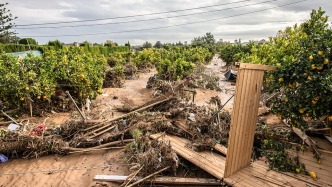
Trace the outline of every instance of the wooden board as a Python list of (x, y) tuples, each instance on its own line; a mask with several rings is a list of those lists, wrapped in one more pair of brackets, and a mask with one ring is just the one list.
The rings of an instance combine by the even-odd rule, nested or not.
[(268, 170), (268, 166), (262, 161), (255, 161), (255, 162), (241, 170), (237, 172), (231, 176), (224, 179), (224, 183), (225, 182), (234, 186), (238, 187), (245, 186), (249, 187), (264, 186), (290, 186), (297, 187), (318, 186), (331, 186), (331, 183), (325, 181), (319, 180), (315, 181), (308, 176), (299, 174), (283, 173), (275, 172), (277, 171)]
[(260, 70), (267, 71), (271, 71), (276, 70), (276, 67), (274, 66), (264, 65), (258, 64), (242, 63), (238, 63), (239, 68), (242, 69)]
[[(175, 125), (179, 128), (181, 129), (192, 136), (193, 136), (190, 132), (188, 127), (185, 121), (180, 120), (176, 120), (178, 121), (175, 121)], [(217, 143), (213, 148), (220, 153), (226, 156), (227, 154), (227, 149), (226, 147), (222, 145)]]
[(252, 69), (240, 69), (238, 72), (235, 95), (233, 112), (232, 113), (231, 125), (227, 151), (227, 158), (225, 170), (225, 177), (230, 176), (241, 169), (249, 165), (251, 160), (254, 137), (259, 104), (262, 84), (263, 80), (264, 71), (260, 70)]
[(170, 142), (172, 148), (175, 152), (181, 156), (212, 175), (218, 179), (223, 179), (224, 173), (225, 161), (225, 157), (215, 153), (207, 151), (197, 152), (188, 148), (187, 146), (190, 142), (189, 140), (175, 136), (167, 135), (166, 134), (164, 138), (160, 138), (161, 134), (160, 133), (149, 136), (153, 139), (157, 139), (158, 137), (160, 141), (165, 141)]
[(299, 152), (291, 151), (289, 152), (291, 155), (299, 157), (299, 161), (304, 164), (307, 171), (310, 172), (312, 171), (316, 173), (318, 180), (318, 181), (322, 181), (328, 183), (332, 185), (332, 154), (323, 151), (319, 151), (321, 155), (320, 163), (317, 163), (317, 161), (310, 149), (306, 149), (305, 151), (297, 151)]
[[(171, 177), (156, 177), (156, 178), (149, 180), (146, 181), (146, 182), (154, 184), (163, 184), (182, 185), (195, 185), (214, 186), (220, 186), (221, 184), (221, 182), (215, 179), (197, 178), (189, 178)], [(94, 178), (94, 180), (99, 181), (118, 182), (124, 182), (127, 178), (128, 176), (108, 175), (96, 175)], [(133, 181), (136, 181), (140, 179), (141, 178), (136, 177)]]

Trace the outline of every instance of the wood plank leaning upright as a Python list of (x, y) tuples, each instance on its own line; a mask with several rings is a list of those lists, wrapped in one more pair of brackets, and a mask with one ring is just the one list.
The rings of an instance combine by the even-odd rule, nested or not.
[(256, 126), (256, 121), (260, 99), (262, 85), (264, 72), (265, 71), (275, 70), (275, 67), (263, 65), (254, 64), (240, 63), (237, 78), (235, 95), (234, 104), (232, 115), (231, 125), (227, 151), (225, 170), (224, 177), (228, 177), (250, 164), (252, 152), (254, 137)]

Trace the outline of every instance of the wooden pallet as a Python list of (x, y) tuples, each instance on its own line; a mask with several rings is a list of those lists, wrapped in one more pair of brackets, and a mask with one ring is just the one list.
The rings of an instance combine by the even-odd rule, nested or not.
[(165, 141), (170, 142), (171, 145), (173, 150), (178, 154), (184, 158), (195, 164), (197, 166), (209, 173), (218, 179), (222, 179), (224, 175), (225, 159), (226, 158), (222, 156), (216, 153), (215, 153), (208, 151), (197, 152), (193, 150), (188, 148), (186, 145), (190, 143), (190, 141), (186, 139), (175, 136), (167, 135), (164, 136), (166, 137), (160, 138), (162, 134), (156, 134), (149, 136), (153, 139), (159, 138), (160, 141)]

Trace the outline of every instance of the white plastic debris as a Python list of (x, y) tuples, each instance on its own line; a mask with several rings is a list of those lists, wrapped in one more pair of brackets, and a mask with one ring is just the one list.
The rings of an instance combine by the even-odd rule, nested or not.
[(196, 122), (195, 115), (194, 113), (189, 113), (189, 115), (188, 119), (193, 122)]
[(14, 123), (10, 123), (8, 127), (8, 130), (14, 131), (19, 129), (20, 127), (20, 126)]

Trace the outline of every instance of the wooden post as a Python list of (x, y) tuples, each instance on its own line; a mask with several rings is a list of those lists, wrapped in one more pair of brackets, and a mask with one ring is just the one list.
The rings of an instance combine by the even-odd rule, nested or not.
[(237, 77), (234, 104), (232, 115), (230, 133), (229, 137), (224, 177), (228, 177), (250, 164), (254, 139), (254, 135), (256, 127), (256, 119), (258, 114), (258, 110), (263, 79), (264, 71), (267, 70), (274, 70), (275, 67), (263, 65), (254, 64), (240, 63), (238, 72)]

